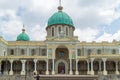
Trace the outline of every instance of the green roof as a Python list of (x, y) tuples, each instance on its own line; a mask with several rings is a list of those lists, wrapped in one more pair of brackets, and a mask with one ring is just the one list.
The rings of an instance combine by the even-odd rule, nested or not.
[(17, 41), (29, 41), (30, 39), (28, 35), (24, 32), (23, 32), (17, 36)]
[(55, 13), (49, 18), (48, 22), (48, 26), (49, 26), (57, 24), (64, 24), (74, 27), (72, 19), (64, 12), (60, 11), (59, 11)]

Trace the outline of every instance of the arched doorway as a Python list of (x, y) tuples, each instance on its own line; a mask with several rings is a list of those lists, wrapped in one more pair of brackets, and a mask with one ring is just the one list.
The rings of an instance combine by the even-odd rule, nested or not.
[(106, 61), (106, 69), (109, 75), (110, 74), (115, 74), (116, 66), (115, 62), (113, 61)]
[(25, 67), (26, 73), (30, 73), (34, 71), (34, 61), (32, 60), (27, 60), (25, 64)]
[(20, 74), (22, 69), (22, 65), (21, 61), (15, 60), (17, 61), (13, 61), (13, 70), (14, 74)]
[(55, 73), (58, 74), (68, 74), (69, 70), (69, 64), (68, 66), (69, 62), (69, 50), (66, 46), (62, 45), (61, 45), (57, 47), (55, 51)]
[(65, 74), (65, 64), (62, 62), (61, 61), (58, 65), (58, 74)]
[(37, 61), (37, 73), (41, 74), (45, 74), (46, 70), (46, 62), (44, 61), (39, 61), (41, 60)]
[(87, 73), (87, 68), (88, 64), (87, 66), (87, 61), (83, 60), (84, 61), (79, 61), (78, 64), (78, 70), (80, 75), (86, 75)]
[(56, 72), (54, 73), (61, 74), (68, 74), (68, 66), (69, 68), (68, 63), (64, 60), (58, 60), (55, 65), (55, 70)]
[(10, 70), (10, 67), (11, 65), (9, 60), (3, 60), (1, 63), (1, 72), (4, 74), (8, 74)]
[(99, 62), (98, 61), (94, 61), (93, 64), (94, 68), (93, 66), (94, 74), (97, 75), (98, 75), (99, 67)]

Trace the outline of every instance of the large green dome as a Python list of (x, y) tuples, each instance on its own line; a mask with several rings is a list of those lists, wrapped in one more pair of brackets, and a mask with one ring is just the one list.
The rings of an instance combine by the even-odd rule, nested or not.
[(24, 29), (23, 32), (17, 36), (17, 41), (29, 41), (30, 39), (28, 35), (24, 32)]
[(59, 11), (55, 13), (49, 18), (48, 22), (48, 26), (49, 26), (57, 24), (64, 24), (74, 27), (72, 19), (64, 12), (60, 11)]

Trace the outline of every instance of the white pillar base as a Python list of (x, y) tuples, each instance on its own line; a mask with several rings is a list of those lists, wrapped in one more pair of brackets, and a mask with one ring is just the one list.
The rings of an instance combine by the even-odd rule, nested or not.
[(73, 73), (74, 72), (70, 71), (69, 74), (72, 75)]
[(13, 75), (13, 71), (10, 71), (9, 75)]
[(107, 71), (105, 69), (103, 72), (104, 75), (107, 75)]
[(55, 73), (55, 71), (52, 71), (52, 75), (56, 74)]
[(37, 71), (35, 69), (34, 73), (37, 74)]
[(21, 75), (25, 75), (25, 71), (21, 71)]
[(49, 71), (46, 71), (46, 75), (49, 75)]
[(94, 75), (94, 71), (92, 69), (91, 74), (92, 75)]
[(87, 71), (87, 74), (90, 74), (90, 71)]
[(80, 72), (76, 71), (75, 74), (78, 75), (79, 73)]
[(118, 75), (119, 73), (119, 71), (114, 72)]

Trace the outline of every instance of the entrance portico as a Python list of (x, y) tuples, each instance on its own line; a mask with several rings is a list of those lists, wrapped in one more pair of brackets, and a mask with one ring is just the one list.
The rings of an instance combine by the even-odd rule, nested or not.
[(69, 64), (68, 66), (69, 62), (69, 54), (70, 56), (68, 48), (66, 46), (62, 45), (63, 46), (58, 46), (55, 51), (55, 73), (58, 74), (68, 74), (69, 70), (68, 72), (69, 68)]
[(58, 60), (55, 65), (57, 66), (55, 66), (55, 70), (56, 72), (54, 73), (59, 74), (68, 74), (68, 63), (64, 60), (60, 59), (62, 60)]

